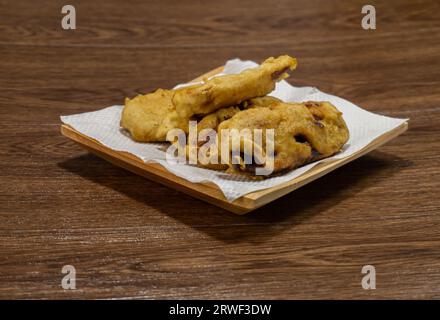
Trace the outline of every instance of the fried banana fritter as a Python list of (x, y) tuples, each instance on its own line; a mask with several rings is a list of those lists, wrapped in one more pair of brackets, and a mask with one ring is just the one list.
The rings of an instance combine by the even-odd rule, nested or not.
[[(287, 71), (296, 68), (296, 59), (286, 55), (275, 58), (269, 58), (256, 68), (246, 70), (239, 74), (220, 76), (212, 79), (203, 84), (197, 84), (184, 88), (172, 90), (159, 89), (151, 94), (139, 95), (132, 99), (126, 99), (121, 118), (121, 126), (129, 131), (134, 140), (142, 142), (151, 142), (166, 141), (167, 132), (172, 129), (181, 129), (187, 133), (189, 120), (195, 115), (204, 115), (209, 114), (221, 108), (237, 105), (248, 99), (265, 95), (274, 89), (276, 82), (287, 77)], [(201, 124), (215, 121), (216, 116), (210, 115), (207, 119), (203, 120)]]
[(295, 69), (297, 64), (296, 59), (286, 55), (275, 58), (269, 58), (256, 68), (248, 69), (238, 74), (220, 76), (213, 78), (202, 84), (180, 89), (176, 91), (173, 97), (173, 102), (179, 115), (184, 118), (194, 115), (203, 115), (208, 114), (220, 108), (237, 105), (248, 99), (264, 96), (274, 90), (276, 82), (288, 77), (287, 71)]
[(168, 131), (175, 128), (179, 128), (187, 132), (189, 119), (185, 118), (179, 117), (172, 102), (173, 90), (168, 90), (159, 89), (152, 93), (144, 95), (139, 95), (132, 99), (126, 99), (124, 108), (122, 113), (120, 125), (129, 131), (133, 139), (137, 141), (144, 142), (166, 141), (166, 136)]
[[(267, 107), (273, 104), (283, 102), (276, 98), (269, 96), (257, 98), (245, 101), (238, 106), (222, 108), (203, 117), (197, 124), (197, 132), (199, 133), (205, 129), (212, 129), (217, 131), (220, 123), (229, 119), (242, 110), (252, 108)], [(219, 170), (226, 170), (229, 166), (226, 164), (222, 164), (219, 157), (218, 150), (215, 150), (216, 154), (217, 164), (208, 163), (208, 161), (199, 161), (198, 165), (207, 168)], [(205, 138), (205, 140), (198, 142), (198, 147), (208, 142)], [(185, 151), (187, 158), (189, 158), (189, 149), (187, 145)], [(208, 154), (202, 154), (198, 156), (202, 157), (207, 156), (205, 158), (212, 156)], [(210, 142), (214, 143), (215, 141)]]
[(261, 108), (261, 107), (266, 108), (272, 108), (283, 103), (283, 101), (277, 98), (270, 96), (263, 96), (265, 97), (260, 97), (251, 99), (242, 103), (242, 109)]
[(240, 112), (240, 108), (236, 106), (232, 107), (222, 108), (214, 112), (203, 117), (197, 124), (197, 130), (200, 131), (204, 129), (213, 129), (217, 130), (218, 125), (222, 122), (229, 119), (237, 113)]
[[(236, 114), (241, 110), (237, 105), (232, 107), (222, 108), (212, 113), (205, 116), (199, 121), (197, 123), (197, 133), (199, 133), (206, 129), (211, 129), (217, 131), (218, 125), (222, 122), (229, 119)], [(206, 153), (198, 154), (198, 165), (206, 168), (218, 170), (226, 170), (229, 166), (226, 164), (222, 164), (217, 160), (218, 163), (210, 163), (209, 159), (211, 156), (208, 150)], [(209, 141), (207, 138), (202, 141), (198, 141), (196, 151), (198, 153), (199, 149), (202, 145), (206, 145), (206, 143), (216, 143), (216, 141)], [(189, 158), (189, 152), (190, 154), (188, 143), (185, 147), (185, 153), (188, 160)], [(217, 148), (213, 151), (217, 153)], [(218, 159), (218, 156), (215, 157)]]
[(229, 119), (242, 110), (246, 109), (264, 107), (271, 107), (272, 105), (282, 103), (281, 100), (274, 97), (268, 96), (256, 98), (245, 101), (239, 105), (231, 107), (222, 108), (216, 111), (205, 116), (197, 123), (197, 127), (198, 131), (205, 129), (213, 129), (217, 130), (220, 123)]
[[(330, 156), (339, 151), (349, 138), (349, 132), (340, 112), (331, 104), (326, 102), (285, 103), (272, 100), (253, 99), (249, 104), (258, 105), (266, 105), (268, 107), (252, 108), (239, 112), (230, 119), (221, 123), (218, 128), (219, 133), (224, 129), (263, 129), (263, 136), (262, 145), (256, 145), (252, 142), (254, 148), (265, 150), (265, 129), (274, 129), (274, 168), (273, 173), (295, 168), (315, 160)], [(242, 157), (238, 164), (232, 164), (232, 156), (229, 165), (229, 171), (242, 173), (255, 174), (255, 169), (261, 165), (255, 163), (245, 164)], [(229, 143), (230, 149), (233, 143)]]
[[(180, 145), (190, 162), (207, 168), (227, 170), (231, 172), (253, 175), (259, 174), (257, 170), (273, 159), (274, 168), (269, 174), (276, 174), (337, 153), (349, 139), (349, 132), (340, 112), (329, 102), (286, 103), (276, 98), (267, 96), (275, 87), (276, 82), (288, 77), (288, 71), (296, 68), (296, 59), (285, 55), (277, 58), (271, 57), (255, 68), (246, 70), (239, 74), (219, 76), (205, 82), (178, 89), (168, 90), (159, 89), (152, 93), (144, 95), (139, 95), (132, 99), (126, 99), (120, 122), (121, 126), (129, 131), (134, 140), (142, 142), (154, 142), (165, 141), (169, 131), (173, 129), (182, 129), (187, 135), (187, 145), (183, 140)], [(268, 129), (273, 129), (274, 149), (273, 155), (266, 153), (266, 137), (269, 133)], [(249, 129), (249, 135), (225, 136), (221, 132), (225, 130), (242, 132)], [(221, 149), (223, 138), (230, 143), (226, 151), (227, 159), (220, 159), (226, 155)], [(198, 119), (196, 134), (189, 127), (189, 121)], [(260, 141), (254, 139), (256, 128), (264, 135)], [(244, 148), (246, 142), (251, 144), (251, 150)], [(237, 147), (236, 141), (241, 150), (232, 150)], [(256, 154), (255, 150), (259, 151), (260, 160)], [(214, 158), (218, 163), (210, 163)], [(253, 159), (252, 163), (247, 163), (249, 159)], [(172, 144), (180, 143), (178, 139)], [(203, 129), (214, 129), (211, 132)]]

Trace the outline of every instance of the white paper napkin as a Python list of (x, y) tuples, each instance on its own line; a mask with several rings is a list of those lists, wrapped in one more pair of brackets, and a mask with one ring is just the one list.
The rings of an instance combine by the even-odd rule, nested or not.
[[(223, 192), (228, 201), (232, 201), (248, 193), (277, 185), (298, 177), (320, 162), (347, 157), (366, 146), (376, 138), (404, 123), (407, 119), (392, 118), (372, 113), (362, 109), (350, 102), (338, 97), (324, 93), (313, 87), (295, 87), (283, 80), (277, 84), (275, 89), (270, 95), (288, 102), (298, 102), (310, 100), (331, 102), (342, 112), (350, 132), (350, 138), (341, 152), (329, 158), (309, 164), (289, 172), (283, 175), (270, 178), (260, 181), (255, 181), (240, 175), (233, 175), (218, 171), (206, 169), (184, 164), (169, 164), (165, 159), (165, 143), (141, 143), (135, 142), (120, 128), (119, 124), (122, 106), (117, 105), (96, 111), (67, 116), (61, 116), (61, 121), (83, 134), (97, 140), (104, 145), (114, 150), (128, 152), (138, 157), (145, 162), (154, 161), (159, 163), (168, 170), (176, 175), (194, 183), (207, 182), (215, 183)], [(248, 68), (257, 66), (256, 62), (234, 59), (227, 62), (222, 74), (231, 74), (238, 73)]]

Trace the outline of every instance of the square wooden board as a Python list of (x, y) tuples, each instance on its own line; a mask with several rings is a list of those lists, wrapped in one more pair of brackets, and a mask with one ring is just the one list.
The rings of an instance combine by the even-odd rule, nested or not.
[[(171, 173), (157, 163), (145, 163), (140, 159), (130, 153), (117, 151), (111, 149), (103, 145), (96, 140), (82, 134), (66, 124), (61, 125), (61, 133), (66, 137), (74, 141), (91, 152), (116, 165), (147, 178), (195, 197), (220, 207), (237, 214), (244, 214), (260, 207), (340, 167), (377, 148), (391, 140), (407, 130), (408, 126), (406, 122), (401, 125), (377, 138), (368, 145), (350, 156), (341, 159), (337, 159), (318, 164), (302, 175), (285, 183), (266, 189), (247, 194), (232, 202), (227, 201), (220, 189), (214, 183), (192, 183)], [(205, 77), (214, 75), (222, 71), (224, 67), (220, 67), (205, 74), (192, 81), (198, 81)]]

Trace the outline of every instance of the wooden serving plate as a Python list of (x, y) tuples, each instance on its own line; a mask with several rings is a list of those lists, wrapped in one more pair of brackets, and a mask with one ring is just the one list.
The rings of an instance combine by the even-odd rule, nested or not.
[[(116, 165), (154, 181), (175, 189), (202, 200), (223, 208), (237, 214), (244, 214), (260, 207), (342, 166), (375, 149), (396, 137), (407, 130), (408, 124), (403, 122), (403, 124), (377, 138), (364, 148), (353, 154), (342, 159), (338, 159), (318, 164), (302, 175), (285, 183), (266, 189), (247, 194), (232, 202), (227, 201), (220, 189), (214, 183), (192, 183), (171, 173), (157, 163), (145, 163), (140, 159), (129, 153), (112, 150), (93, 139), (80, 133), (71, 127), (65, 124), (61, 125), (61, 133), (68, 138), (74, 141), (91, 152)], [(193, 80), (194, 82), (216, 74), (222, 71), (224, 67), (219, 67)]]

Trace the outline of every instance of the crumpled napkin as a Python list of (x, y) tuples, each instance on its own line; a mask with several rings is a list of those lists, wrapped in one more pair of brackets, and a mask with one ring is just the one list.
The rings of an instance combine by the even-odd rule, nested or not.
[[(166, 163), (164, 143), (141, 143), (133, 141), (119, 126), (120, 117), (123, 106), (117, 105), (96, 111), (66, 116), (61, 116), (61, 121), (65, 124), (69, 125), (81, 133), (94, 139), (106, 146), (117, 151), (123, 151), (133, 154), (145, 162), (153, 161), (157, 162), (174, 174), (194, 183), (211, 182), (219, 187), (228, 201), (232, 201), (248, 193), (272, 187), (298, 177), (320, 162), (347, 157), (365, 147), (376, 138), (397, 127), (408, 120), (388, 117), (372, 113), (362, 109), (350, 102), (339, 97), (324, 93), (313, 87), (295, 87), (283, 80), (276, 84), (276, 88), (270, 95), (281, 99), (287, 102), (298, 102), (310, 100), (331, 102), (342, 112), (350, 132), (350, 138), (341, 152), (329, 158), (314, 162), (276, 177), (269, 178), (259, 181), (252, 180), (244, 176), (228, 174), (218, 171), (202, 168), (187, 164)], [(257, 66), (254, 61), (243, 61), (239, 59), (233, 59), (226, 62), (223, 74), (230, 74), (239, 73), (245, 69)]]

